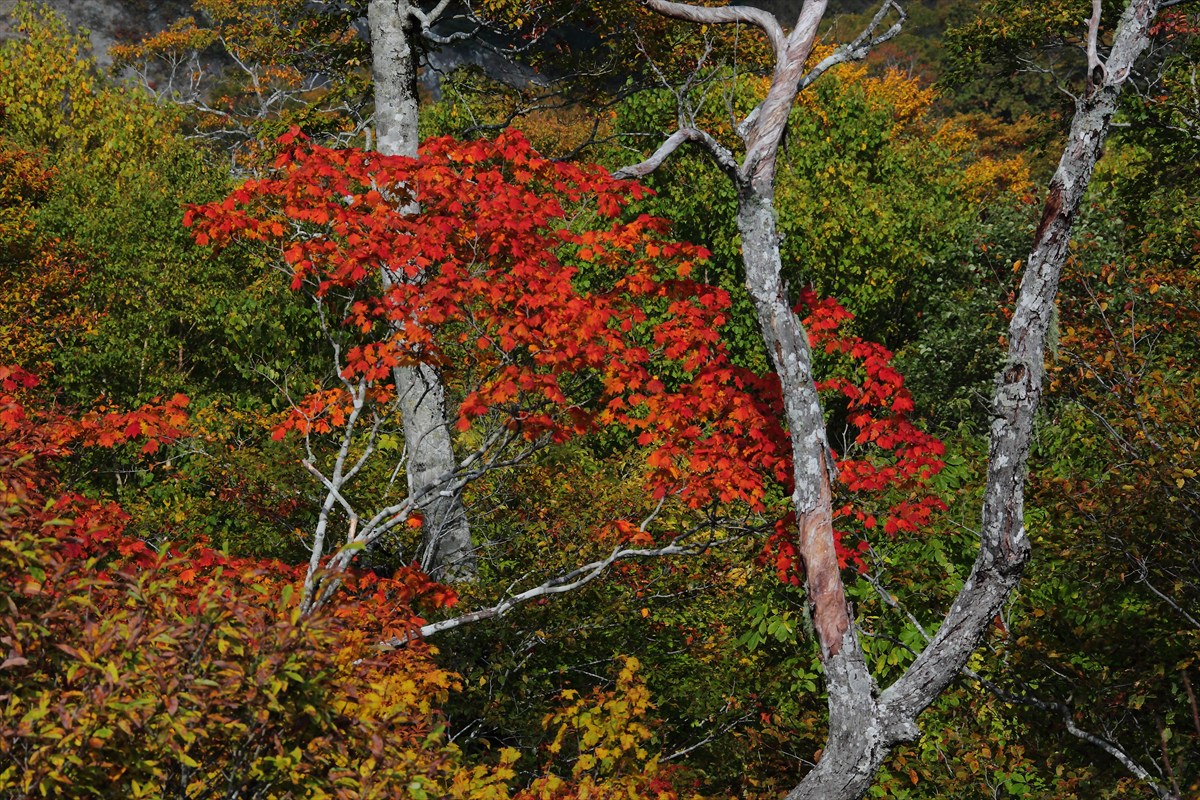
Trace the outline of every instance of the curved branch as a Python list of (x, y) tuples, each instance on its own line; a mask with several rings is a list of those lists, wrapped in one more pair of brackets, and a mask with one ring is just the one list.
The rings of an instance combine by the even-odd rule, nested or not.
[(697, 128), (685, 127), (678, 130), (665, 140), (661, 146), (648, 158), (640, 163), (622, 168), (613, 172), (612, 177), (619, 179), (635, 179), (643, 177), (653, 172), (661, 166), (672, 153), (685, 143), (689, 142), (699, 145), (736, 184), (741, 184), (739, 166), (732, 152), (706, 132)]
[(431, 9), (427, 12), (422, 11), (418, 5), (410, 5), (408, 9), (409, 13), (418, 21), (423, 30), (427, 30), (433, 25), (437, 23), (450, 4), (450, 0), (439, 0), (436, 6)]
[(782, 27), (775, 16), (768, 11), (748, 6), (705, 7), (666, 0), (642, 0), (642, 4), (651, 10), (661, 15), (680, 20), (700, 24), (719, 24), (738, 23), (756, 26), (765, 33), (777, 58), (786, 50), (786, 37)]
[(1149, 579), (1149, 570), (1144, 560), (1138, 559), (1133, 559), (1138, 569), (1138, 580), (1154, 594), (1166, 603), (1186, 619), (1195, 629), (1200, 630), (1200, 620), (1195, 617), (1182, 607), (1179, 603), (1152, 584)]
[(1014, 694), (1005, 690), (967, 667), (963, 667), (960, 673), (980, 684), (983, 688), (1005, 702), (1017, 705), (1024, 705), (1060, 714), (1069, 734), (1104, 751), (1120, 763), (1139, 780), (1145, 784), (1161, 800), (1180, 800), (1179, 795), (1159, 783), (1154, 776), (1115, 742), (1081, 728), (1075, 723), (1072, 709), (1064, 703), (1044, 700), (1035, 696)]
[(416, 638), (423, 638), (477, 622), (502, 617), (514, 609), (531, 601), (572, 591), (593, 581), (601, 575), (611, 566), (619, 561), (635, 558), (647, 558), (680, 555), (696, 555), (708, 549), (728, 543), (734, 536), (719, 540), (710, 540), (700, 543), (685, 545), (678, 544), (678, 538), (669, 545), (652, 549), (629, 549), (618, 547), (608, 556), (581, 566), (567, 573), (549, 579), (537, 586), (512, 596), (492, 606), (462, 615), (422, 626), (410, 636), (393, 638), (380, 643), (382, 647), (397, 648)]

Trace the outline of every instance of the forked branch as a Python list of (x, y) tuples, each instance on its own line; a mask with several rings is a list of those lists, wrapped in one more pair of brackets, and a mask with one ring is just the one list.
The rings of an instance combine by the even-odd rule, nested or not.
[(1089, 21), (1086, 45), (1088, 75), (1087, 80), (1088, 91), (1089, 95), (1104, 82), (1104, 68), (1098, 53), (1099, 26), (1101, 21), (1102, 7), (1102, 0), (1092, 0), (1092, 15)]
[[(800, 89), (806, 88), (832, 67), (845, 63), (862, 60), (867, 57), (873, 48), (888, 41), (900, 33), (908, 16), (896, 0), (885, 0), (868, 25), (852, 42), (837, 47), (834, 52), (817, 63), (801, 80)], [(888, 16), (893, 11), (897, 20), (882, 34), (875, 35), (879, 27)]]
[(739, 166), (733, 153), (705, 131), (690, 126), (678, 130), (666, 139), (650, 157), (639, 163), (614, 171), (612, 176), (618, 179), (635, 179), (643, 177), (655, 171), (682, 145), (689, 142), (696, 144), (710, 156), (720, 169), (736, 182), (739, 182)]

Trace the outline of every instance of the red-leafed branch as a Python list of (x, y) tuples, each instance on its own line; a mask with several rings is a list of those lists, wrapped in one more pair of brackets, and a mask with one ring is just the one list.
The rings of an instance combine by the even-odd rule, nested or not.
[[(667, 222), (644, 216), (622, 221), (617, 213), (645, 191), (595, 168), (552, 162), (536, 154), (518, 134), (506, 134), (494, 142), (428, 141), (421, 161), (349, 150), (333, 151), (288, 139), (272, 175), (246, 184), (222, 203), (192, 208), (187, 216), (200, 244), (237, 238), (279, 245), (296, 289), (311, 296), (331, 348), (331, 370), (324, 384), (304, 398), (294, 398), (275, 435), (303, 437), (307, 468), (324, 489), (311, 544), (303, 607), (309, 612), (327, 602), (358, 552), (385, 539), (393, 549), (405, 548), (403, 530), (422, 527), (429, 507), (488, 473), (520, 462), (541, 447), (615, 425), (634, 431), (644, 452), (648, 496), (694, 510), (735, 503), (762, 514), (770, 486), (787, 478), (782, 429), (761, 378), (732, 366), (718, 330), (728, 317), (728, 294), (689, 277), (705, 250), (665, 238)], [(397, 365), (444, 370), (461, 394), (452, 418), (482, 444), (416, 489), (390, 489), (378, 508), (357, 508), (349, 488), (367, 461), (387, 457), (379, 445), (384, 432), (393, 430), (399, 391), (391, 380)], [(577, 231), (570, 222), (582, 209), (595, 209), (596, 227)], [(420, 442), (405, 441), (394, 472), (412, 469), (411, 454)], [(670, 387), (655, 374), (666, 363), (685, 379)], [(382, 272), (422, 276), (420, 281), (377, 282)], [(418, 214), (403, 206), (414, 190), (423, 200)], [(581, 290), (576, 276), (586, 271), (592, 290)]]

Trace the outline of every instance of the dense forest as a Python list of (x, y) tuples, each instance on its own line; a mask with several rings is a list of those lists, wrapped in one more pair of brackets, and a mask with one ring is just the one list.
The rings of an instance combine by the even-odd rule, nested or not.
[(0, 61), (0, 797), (521, 799), (1200, 798), (1200, 4), (1159, 0), (885, 0), (880, 4), (518, 0), (209, 0), (164, 4), (117, 0), (77, 5), (122, 21), (99, 54), (88, 32), (48, 5), (9, 4)]

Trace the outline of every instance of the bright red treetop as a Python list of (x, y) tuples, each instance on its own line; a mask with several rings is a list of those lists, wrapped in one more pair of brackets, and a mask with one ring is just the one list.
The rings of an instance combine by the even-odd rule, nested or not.
[[(273, 177), (249, 182), (222, 203), (194, 208), (186, 216), (200, 243), (237, 237), (278, 243), (293, 276), (293, 289), (307, 288), (351, 337), (340, 377), (365, 381), (388, 390), (393, 366), (433, 362), (464, 392), (457, 416), (460, 430), (491, 414), (530, 440), (545, 436), (561, 441), (613, 423), (635, 429), (652, 452), (657, 494), (680, 490), (692, 506), (707, 505), (715, 496), (762, 506), (764, 477), (781, 480), (786, 473), (778, 425), (770, 407), (737, 386), (758, 379), (731, 366), (717, 331), (726, 320), (728, 295), (689, 278), (695, 262), (708, 256), (704, 249), (664, 239), (669, 223), (643, 215), (630, 220), (617, 219), (623, 208), (646, 192), (635, 184), (614, 180), (602, 170), (550, 161), (537, 155), (519, 134), (508, 133), (495, 140), (460, 143), (446, 138), (427, 142), (419, 160), (296, 144), (279, 155)], [(346, 421), (348, 394), (333, 384), (294, 412), (280, 430), (323, 432)], [(398, 280), (385, 290), (379, 276), (385, 269)], [(414, 191), (420, 200), (420, 213), (406, 213)]]
[[(790, 487), (790, 456), (777, 381), (734, 366), (719, 335), (729, 309), (728, 293), (690, 278), (695, 263), (708, 257), (704, 249), (666, 239), (667, 221), (622, 213), (647, 191), (634, 183), (614, 180), (601, 168), (556, 162), (540, 157), (519, 134), (509, 132), (492, 141), (430, 140), (418, 160), (313, 146), (290, 135), (270, 177), (249, 181), (222, 203), (191, 208), (185, 218), (201, 244), (240, 238), (277, 244), (292, 275), (292, 288), (308, 291), (337, 330), (341, 350), (340, 375), (298, 405), (277, 432), (324, 433), (348, 424), (354, 385), (370, 386), (370, 398), (382, 408), (392, 400), (391, 369), (422, 362), (435, 363), (463, 398), (457, 416), (461, 431), (479, 423), (502, 426), (528, 440), (563, 440), (613, 425), (635, 431), (647, 454), (651, 497), (673, 494), (695, 509), (739, 503), (760, 512)], [(865, 362), (866, 378), (860, 389), (848, 380), (829, 384), (850, 397), (854, 425), (888, 457), (842, 463), (849, 489), (870, 491), (936, 472), (938, 449), (904, 419), (912, 404), (889, 364), (890, 352), (835, 336), (840, 306), (813, 302), (815, 343)]]

